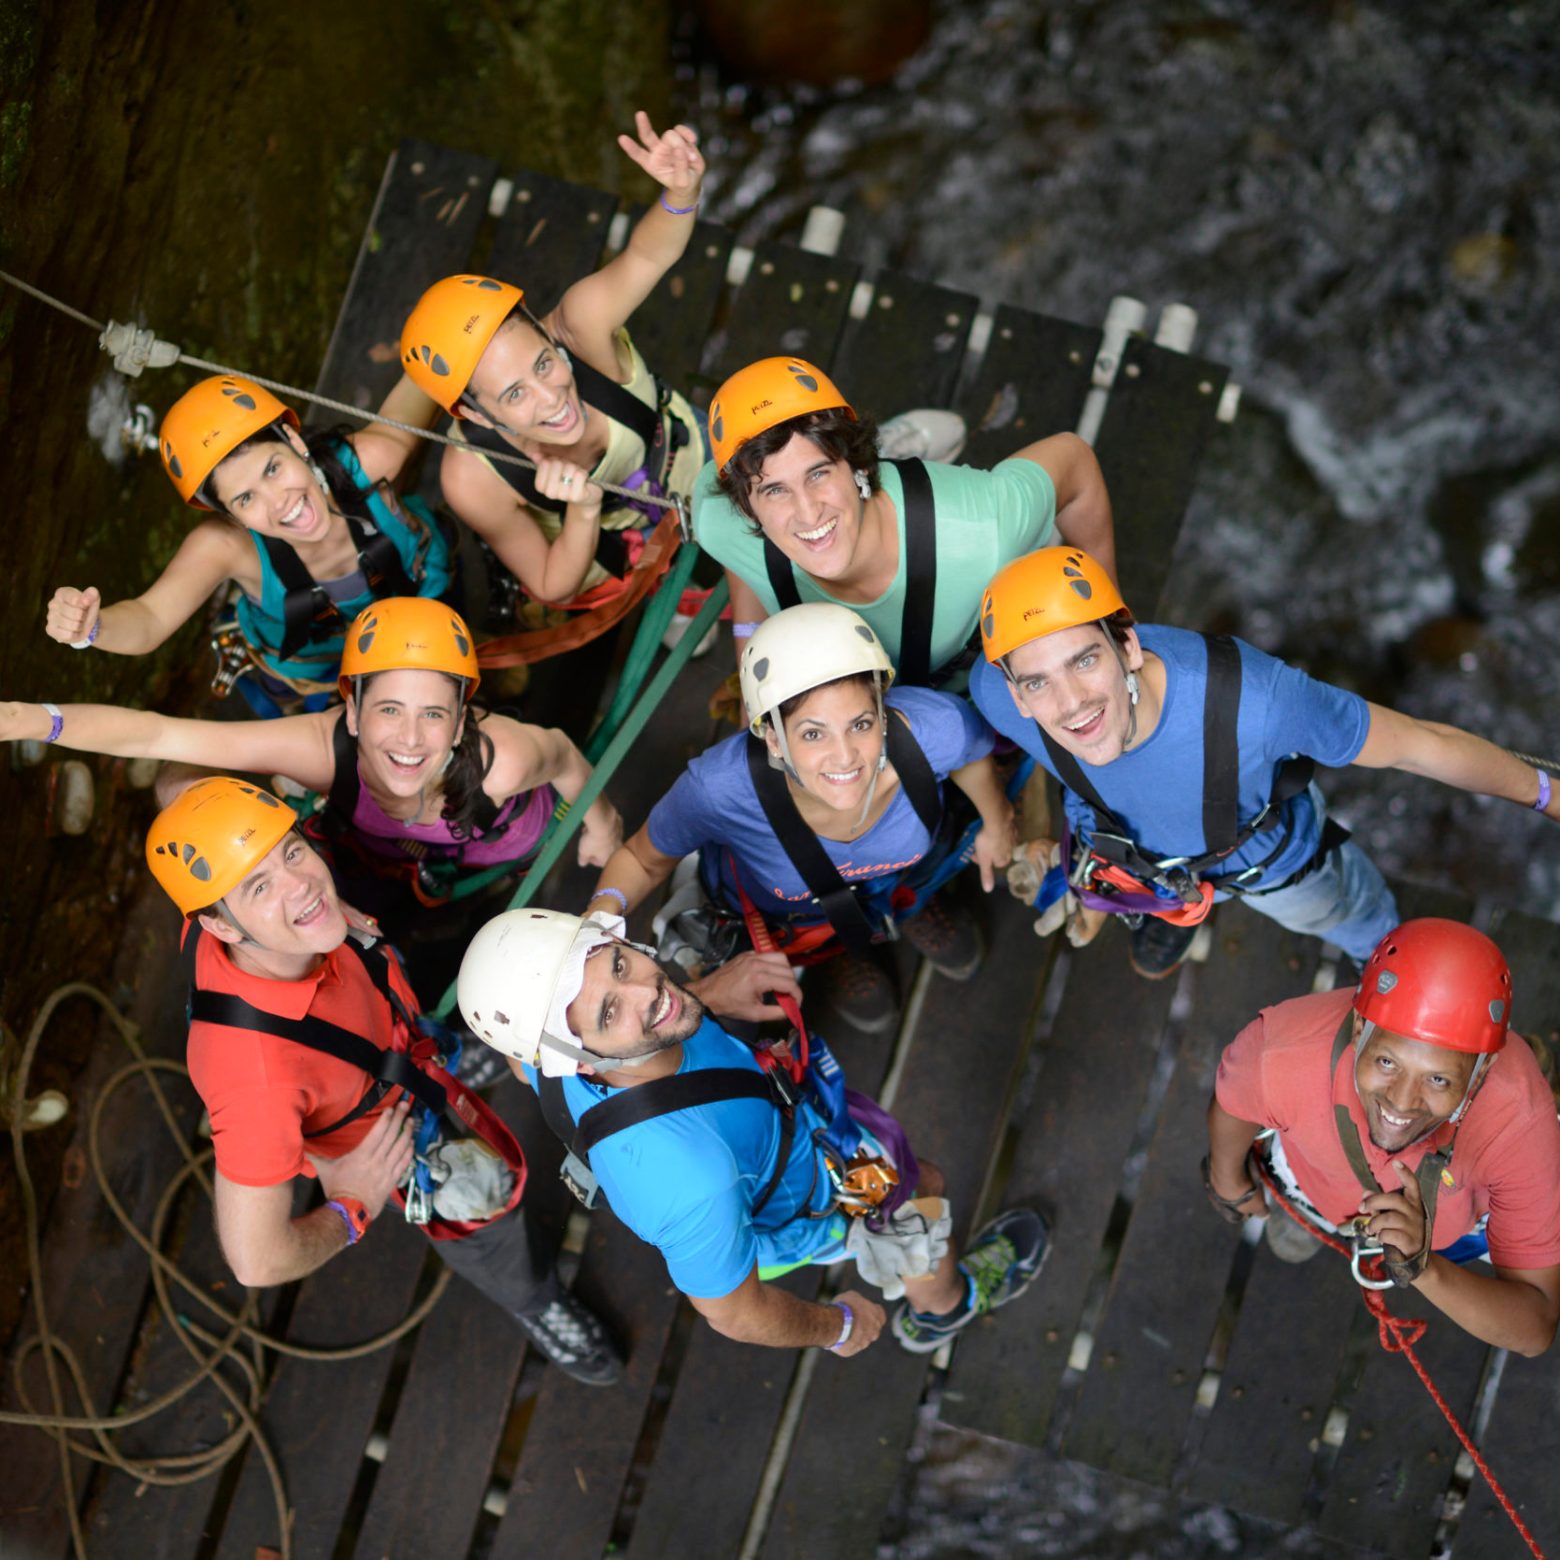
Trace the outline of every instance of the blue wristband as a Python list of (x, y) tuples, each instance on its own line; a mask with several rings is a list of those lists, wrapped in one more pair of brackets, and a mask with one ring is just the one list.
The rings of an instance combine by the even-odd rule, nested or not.
[(1552, 785), (1550, 776), (1544, 769), (1537, 769), (1539, 787), (1538, 796), (1533, 806), (1533, 810), (1546, 813), (1552, 796)]
[(324, 1206), (331, 1208), (337, 1212), (346, 1226), (348, 1246), (355, 1245), (365, 1232), (366, 1226), (366, 1215), (361, 1226), (350, 1209), (341, 1201), (332, 1199), (326, 1202)]
[(628, 906), (625, 893), (614, 887), (604, 887), (597, 890), (592, 896), (592, 900), (602, 897), (609, 897), (614, 899), (618, 902), (620, 915), (626, 919), (628, 912)]
[(43, 739), (46, 744), (52, 744), (57, 741), (63, 730), (63, 715), (58, 706), (48, 701), (42, 701), (41, 706), (51, 717), (51, 729), (47, 736)]
[(680, 216), (690, 214), (697, 211), (699, 203), (697, 199), (691, 206), (680, 208), (672, 207), (666, 200), (664, 189), (659, 198), (659, 203), (663, 209), (673, 216)]

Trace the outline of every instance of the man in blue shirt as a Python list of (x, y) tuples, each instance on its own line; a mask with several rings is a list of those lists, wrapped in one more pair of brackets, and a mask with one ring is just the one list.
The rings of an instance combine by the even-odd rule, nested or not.
[(1291, 930), (1327, 936), (1360, 965), (1401, 918), (1381, 874), (1358, 847), (1325, 826), (1325, 805), (1305, 762), (1398, 769), (1529, 806), (1554, 820), (1560, 813), (1548, 775), (1479, 737), (1450, 726), (1415, 719), (1313, 679), (1240, 641), (1135, 623), (1106, 570), (1079, 549), (1056, 546), (1014, 561), (993, 577), (982, 606), (983, 663), (972, 676), (971, 695), (989, 721), (1062, 780), (1074, 849), (1065, 864), (1080, 902), (1088, 908), (1143, 916), (1133, 936), (1133, 965), (1149, 979), (1166, 975), (1179, 963), (1213, 900), (1235, 894)]
[[(621, 919), (515, 909), (488, 922), (468, 948), (459, 979), (459, 1003), (473, 1033), (511, 1058), (511, 1066), (546, 1098), (551, 1079), (576, 1125), (594, 1109), (663, 1080), (713, 1074), (737, 1087), (664, 1108), (600, 1137), (589, 1148), (589, 1168), (618, 1218), (664, 1254), (672, 1279), (717, 1331), (736, 1340), (778, 1347), (817, 1345), (846, 1356), (859, 1353), (876, 1339), (887, 1319), (883, 1307), (852, 1288), (825, 1304), (809, 1302), (765, 1281), (804, 1264), (855, 1258), (863, 1276), (902, 1302), (892, 1332), (910, 1352), (931, 1352), (973, 1320), (1015, 1299), (1036, 1276), (1048, 1245), (1045, 1223), (1032, 1210), (1011, 1210), (985, 1227), (961, 1261), (951, 1243), (941, 1173), (922, 1162), (914, 1200), (896, 1194), (871, 1217), (846, 1215), (862, 1185), (915, 1179), (914, 1158), (892, 1118), (857, 1096), (843, 1121), (812, 1081), (793, 1105), (768, 1083), (753, 1050), (712, 1019), (694, 988), (676, 985), (643, 947), (621, 940)], [(831, 1057), (825, 1066), (843, 1090)]]

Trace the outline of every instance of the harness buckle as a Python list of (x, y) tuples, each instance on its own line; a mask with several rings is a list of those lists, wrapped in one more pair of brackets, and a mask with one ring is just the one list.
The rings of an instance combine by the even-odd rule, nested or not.
[(1347, 1225), (1340, 1227), (1340, 1233), (1346, 1235), (1351, 1245), (1350, 1265), (1352, 1274), (1356, 1282), (1361, 1288), (1378, 1291), (1391, 1289), (1396, 1286), (1391, 1278), (1373, 1279), (1363, 1272), (1362, 1263), (1373, 1259), (1385, 1257), (1385, 1248), (1378, 1242), (1372, 1240), (1357, 1227), (1354, 1220)]

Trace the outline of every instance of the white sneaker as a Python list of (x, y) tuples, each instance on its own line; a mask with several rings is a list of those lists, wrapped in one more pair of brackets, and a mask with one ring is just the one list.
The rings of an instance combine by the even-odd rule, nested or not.
[[(694, 620), (692, 615), (677, 611), (673, 616), (662, 636), (661, 645), (668, 650), (673, 649), (686, 634)], [(718, 619), (707, 631), (692, 653), (692, 658), (698, 659), (708, 654), (717, 642), (719, 630)]]
[(957, 414), (943, 409), (919, 408), (895, 416), (879, 427), (877, 445), (879, 456), (888, 459), (917, 459), (939, 462), (949, 462), (955, 459), (964, 447), (967, 431), (965, 421)]

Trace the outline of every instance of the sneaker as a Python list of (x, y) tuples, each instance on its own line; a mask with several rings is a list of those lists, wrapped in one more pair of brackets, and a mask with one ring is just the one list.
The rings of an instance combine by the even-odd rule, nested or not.
[(828, 999), (840, 1017), (860, 1032), (870, 1035), (888, 1032), (897, 1025), (900, 1015), (900, 1005), (894, 984), (887, 973), (875, 959), (846, 952), (829, 963)]
[(1269, 1199), (1270, 1211), (1265, 1222), (1264, 1237), (1267, 1246), (1279, 1260), (1293, 1264), (1306, 1262), (1322, 1249), (1322, 1243), (1296, 1219)]
[(532, 1343), (550, 1361), (577, 1381), (590, 1386), (609, 1386), (618, 1382), (623, 1362), (600, 1321), (575, 1296), (561, 1291), (538, 1315), (516, 1314), (516, 1319)]
[(969, 981), (980, 967), (984, 952), (981, 935), (972, 915), (943, 892), (935, 893), (921, 911), (901, 924), (901, 934), (939, 973), (956, 982)]
[(1049, 1230), (1043, 1218), (1033, 1210), (1020, 1208), (1006, 1211), (983, 1228), (964, 1255), (959, 1266), (973, 1284), (973, 1300), (948, 1316), (936, 1316), (914, 1311), (905, 1300), (896, 1311), (890, 1327), (901, 1346), (911, 1353), (931, 1353), (980, 1316), (996, 1311), (1021, 1295), (1037, 1277), (1049, 1248)]
[(1131, 934), (1130, 963), (1135, 973), (1148, 980), (1164, 979), (1174, 972), (1187, 957), (1199, 930), (1198, 926), (1177, 926), (1158, 916), (1146, 916), (1140, 926)]
[(919, 459), (937, 462), (952, 462), (963, 449), (966, 438), (966, 424), (958, 414), (941, 409), (921, 408), (900, 414), (881, 424), (878, 431), (877, 447), (880, 457), (887, 459)]

